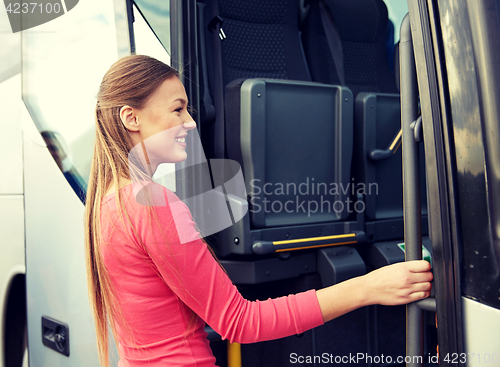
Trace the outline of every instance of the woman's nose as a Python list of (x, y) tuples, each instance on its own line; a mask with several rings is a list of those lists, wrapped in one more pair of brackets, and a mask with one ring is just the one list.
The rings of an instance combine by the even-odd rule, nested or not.
[(196, 122), (193, 120), (191, 120), (187, 122), (182, 123), (184, 124), (182, 125), (184, 129), (189, 130), (196, 128)]

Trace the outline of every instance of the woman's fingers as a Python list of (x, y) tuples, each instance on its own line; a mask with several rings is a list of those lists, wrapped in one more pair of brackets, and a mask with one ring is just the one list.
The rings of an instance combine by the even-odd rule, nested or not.
[(413, 273), (411, 279), (413, 283), (418, 283), (429, 282), (433, 280), (433, 274), (430, 272), (425, 272), (421, 273)]
[(428, 261), (422, 260), (412, 261), (406, 262), (407, 269), (410, 273), (409, 281), (414, 284), (423, 283), (430, 283), (433, 279), (433, 274), (430, 272), (431, 266)]
[(406, 262), (408, 270), (415, 273), (424, 272), (428, 271), (432, 268), (428, 261), (424, 260), (412, 260), (414, 261), (410, 261)]
[(430, 292), (422, 291), (420, 292), (416, 292), (409, 295), (410, 301), (408, 302), (413, 302), (426, 298), (430, 296)]
[(411, 290), (414, 294), (414, 292), (425, 291), (430, 291), (432, 288), (432, 286), (430, 282), (423, 282), (421, 283), (417, 283), (412, 286)]

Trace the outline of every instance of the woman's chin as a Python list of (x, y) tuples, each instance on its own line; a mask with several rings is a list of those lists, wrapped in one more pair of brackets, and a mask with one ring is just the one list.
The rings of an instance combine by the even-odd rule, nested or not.
[(159, 164), (170, 163), (180, 163), (186, 160), (187, 158), (187, 153), (185, 152), (177, 154), (174, 156), (165, 157), (161, 162), (157, 163)]
[(179, 155), (175, 161), (176, 162), (171, 162), (174, 163), (180, 163), (186, 160), (187, 158), (187, 153), (185, 152), (182, 153), (184, 154), (179, 154)]

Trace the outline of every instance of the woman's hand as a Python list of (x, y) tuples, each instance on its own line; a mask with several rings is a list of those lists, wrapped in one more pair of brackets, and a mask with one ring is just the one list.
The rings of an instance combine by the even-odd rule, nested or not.
[(430, 296), (431, 285), (430, 281), (434, 278), (430, 271), (431, 267), (427, 261), (420, 260), (414, 261), (399, 263), (377, 269), (365, 275), (367, 287), (367, 293), (370, 304), (393, 305), (400, 305), (416, 301)]
[(316, 292), (323, 317), (325, 322), (361, 307), (374, 304), (389, 305), (400, 305), (416, 301), (430, 296), (431, 286), (430, 282), (433, 278), (428, 261), (420, 260), (394, 264), (377, 269), (363, 276), (351, 279), (320, 290)]

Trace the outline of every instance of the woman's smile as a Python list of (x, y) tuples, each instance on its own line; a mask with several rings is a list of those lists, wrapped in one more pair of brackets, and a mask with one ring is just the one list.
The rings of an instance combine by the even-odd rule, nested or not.
[(175, 138), (175, 141), (180, 145), (183, 147), (186, 147), (186, 138), (187, 134), (182, 134), (184, 135)]

